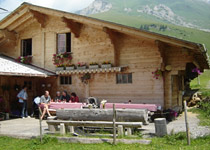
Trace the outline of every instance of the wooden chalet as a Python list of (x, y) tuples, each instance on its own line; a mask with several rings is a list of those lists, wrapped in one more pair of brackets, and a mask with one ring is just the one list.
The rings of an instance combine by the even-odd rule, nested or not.
[[(191, 71), (196, 68), (202, 72), (209, 67), (207, 52), (204, 45), (182, 40), (176, 38), (137, 29), (88, 17), (78, 15), (66, 12), (38, 6), (27, 3), (24, 3), (2, 20), (0, 22), (0, 65), (5, 68), (0, 70), (0, 95), (7, 103), (6, 108), (11, 109), (17, 101), (16, 95), (22, 85), (27, 84), (29, 87), (30, 102), (35, 96), (44, 94), (44, 90), (49, 90), (52, 97), (54, 97), (57, 90), (66, 90), (69, 92), (76, 92), (82, 102), (89, 96), (97, 97), (100, 100), (105, 99), (109, 102), (127, 102), (138, 103), (159, 104), (166, 109), (178, 106), (182, 106), (182, 98), (183, 94), (189, 87), (189, 82), (199, 74)], [(65, 52), (71, 53), (72, 58), (71, 63), (77, 65), (78, 62), (83, 62), (87, 65), (86, 69), (74, 69), (58, 70), (53, 63), (53, 54), (60, 54)], [(32, 61), (31, 65), (19, 63), (13, 60), (20, 56), (32, 56)], [(106, 68), (101, 68), (101, 64), (105, 61), (110, 61), (113, 66)], [(99, 68), (90, 68), (91, 61), (99, 64)], [(80, 78), (87, 79), (84, 84)]]

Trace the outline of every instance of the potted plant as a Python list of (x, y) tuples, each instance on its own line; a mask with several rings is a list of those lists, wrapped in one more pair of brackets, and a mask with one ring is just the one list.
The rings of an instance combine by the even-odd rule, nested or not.
[(82, 62), (78, 62), (77, 67), (77, 69), (86, 69), (86, 63)]
[(87, 84), (90, 79), (91, 79), (91, 75), (88, 73), (84, 74), (81, 78), (81, 81), (86, 84)]
[(101, 68), (111, 68), (112, 65), (110, 61), (104, 61), (101, 66)]
[(62, 64), (58, 64), (60, 65), (56, 65), (56, 71), (60, 71), (64, 70), (65, 66)]
[(32, 62), (32, 56), (30, 55), (26, 56), (19, 56), (16, 60), (17, 62), (27, 64), (31, 64)]
[(57, 68), (56, 69), (57, 71), (64, 70), (67, 65), (70, 64), (71, 64), (71, 62), (72, 58), (71, 53), (65, 52), (66, 53), (54, 54), (53, 55), (53, 64), (56, 65)]
[(73, 64), (67, 64), (66, 66), (66, 70), (74, 70), (75, 69), (75, 65)]
[(94, 62), (91, 62), (89, 65), (90, 70), (91, 69), (95, 69), (99, 68), (99, 67), (98, 63)]

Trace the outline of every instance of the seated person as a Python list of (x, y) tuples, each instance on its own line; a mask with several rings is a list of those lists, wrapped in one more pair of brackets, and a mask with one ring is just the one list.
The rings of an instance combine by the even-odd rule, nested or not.
[(62, 98), (60, 91), (57, 91), (56, 94), (56, 96), (54, 100), (55, 102), (59, 102)]
[(70, 97), (67, 92), (68, 91), (63, 91), (62, 94), (61, 100), (67, 102), (71, 101), (70, 100)]
[(73, 92), (72, 94), (71, 92), (71, 97), (70, 101), (73, 103), (78, 103), (79, 101), (79, 99), (77, 95), (75, 95), (77, 94)]
[(46, 113), (47, 111), (48, 116), (51, 117), (51, 116), (49, 112), (48, 107), (50, 104), (51, 98), (49, 94), (49, 91), (45, 91), (45, 95), (42, 95), (40, 99), (40, 104), (44, 107), (43, 110), (42, 115), (40, 119), (42, 120), (44, 116)]

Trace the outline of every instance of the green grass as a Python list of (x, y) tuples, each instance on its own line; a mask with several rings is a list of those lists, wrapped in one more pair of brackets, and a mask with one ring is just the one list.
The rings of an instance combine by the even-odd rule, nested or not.
[(207, 84), (210, 84), (210, 70), (206, 70), (201, 76), (200, 74), (200, 85), (198, 85), (197, 78), (195, 78), (195, 79), (191, 81), (190, 85), (192, 89), (200, 89), (200, 92), (201, 90), (203, 96), (210, 96), (210, 89), (206, 86), (209, 86), (210, 88), (210, 85)]
[(66, 143), (57, 141), (57, 139), (46, 136), (45, 136), (42, 144), (40, 144), (39, 139), (26, 140), (7, 137), (0, 137), (0, 150), (53, 150), (57, 149), (62, 150), (99, 150), (97, 149), (104, 150), (140, 150), (138, 149), (145, 150), (181, 150), (179, 149), (186, 150), (207, 150), (210, 146), (210, 136), (208, 136), (196, 139), (192, 139), (191, 141), (191, 145), (189, 147), (187, 144), (186, 137), (184, 133), (181, 133), (170, 136), (168, 136), (161, 138), (154, 138), (152, 139), (152, 143), (148, 145), (134, 144), (123, 144), (121, 143), (114, 146), (108, 143), (98, 144), (78, 144)]

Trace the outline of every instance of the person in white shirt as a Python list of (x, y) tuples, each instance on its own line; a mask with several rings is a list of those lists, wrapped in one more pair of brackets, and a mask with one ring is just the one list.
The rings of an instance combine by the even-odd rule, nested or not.
[(28, 116), (27, 105), (28, 96), (27, 91), (27, 87), (25, 86), (23, 86), (23, 89), (19, 92), (17, 96), (19, 99), (19, 103), (23, 104), (22, 105), (22, 106), (21, 116), (22, 118), (29, 117), (31, 116)]
[(48, 109), (48, 107), (50, 104), (51, 98), (49, 94), (49, 91), (45, 91), (45, 95), (42, 95), (40, 99), (40, 104), (44, 107), (43, 110), (41, 118), (41, 121), (46, 113), (47, 113), (50, 118), (51, 116), (51, 115)]

